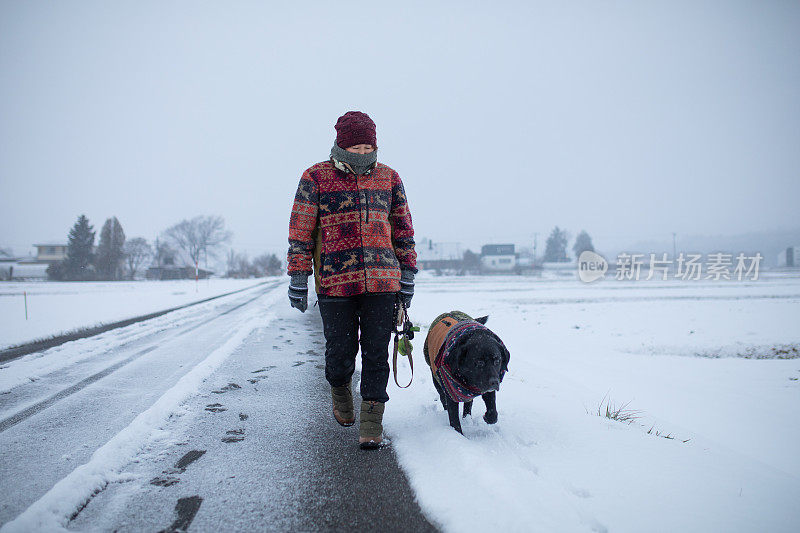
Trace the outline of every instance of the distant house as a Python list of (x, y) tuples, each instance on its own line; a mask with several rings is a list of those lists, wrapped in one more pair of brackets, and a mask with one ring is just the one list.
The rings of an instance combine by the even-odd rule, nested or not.
[[(66, 246), (60, 245), (36, 245), (39, 249), (40, 253), (35, 256), (30, 256), (22, 258), (13, 257), (6, 251), (0, 250), (0, 280), (45, 280), (48, 278), (47, 269), (51, 263), (61, 259), (56, 259), (58, 252), (57, 247), (62, 247), (66, 250)], [(49, 249), (54, 247), (54, 251)]]
[(491, 244), (482, 246), (481, 253), (481, 271), (487, 273), (506, 273), (515, 272), (517, 267), (517, 258), (514, 244)]
[(800, 267), (800, 246), (790, 246), (784, 250), (779, 253), (778, 258), (778, 267)]
[(67, 245), (63, 244), (33, 244), (37, 248), (37, 252), (35, 260), (36, 263), (45, 263), (49, 264), (64, 260), (67, 256)]
[[(152, 280), (166, 280), (191, 279), (195, 279), (195, 267), (191, 266), (184, 266), (167, 265), (163, 266), (156, 266), (148, 268), (146, 274), (146, 278)], [(199, 279), (205, 279), (214, 273), (200, 268), (197, 273)]]
[(461, 270), (463, 266), (463, 252), (460, 243), (435, 243), (429, 239), (423, 239), (416, 245), (417, 259), (417, 267), (421, 270)]

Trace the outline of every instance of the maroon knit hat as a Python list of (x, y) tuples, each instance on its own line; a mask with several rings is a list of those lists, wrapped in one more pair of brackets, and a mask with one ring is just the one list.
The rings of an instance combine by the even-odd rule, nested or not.
[(349, 111), (340, 117), (337, 121), (335, 128), (337, 132), (336, 143), (339, 147), (345, 149), (358, 144), (369, 144), (376, 148), (376, 125), (367, 114), (357, 111)]

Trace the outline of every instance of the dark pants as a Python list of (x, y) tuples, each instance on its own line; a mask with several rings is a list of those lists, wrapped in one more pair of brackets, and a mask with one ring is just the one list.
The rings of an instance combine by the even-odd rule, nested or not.
[(330, 297), (319, 294), (318, 301), (323, 323), (326, 342), (325, 367), (326, 378), (331, 386), (341, 386), (350, 383), (355, 369), (355, 360), (359, 346), (359, 327), (362, 359), (361, 382), (361, 396), (363, 400), (385, 402), (389, 399), (386, 389), (390, 370), (388, 360), (389, 354), (388, 347), (393, 329), (393, 315), (396, 293), (377, 293), (346, 297)]

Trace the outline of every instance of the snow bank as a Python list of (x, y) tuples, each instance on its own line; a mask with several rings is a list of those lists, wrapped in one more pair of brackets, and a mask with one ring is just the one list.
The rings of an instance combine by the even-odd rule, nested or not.
[(184, 309), (178, 310), (159, 317), (120, 328), (87, 338), (69, 342), (43, 351), (30, 354), (0, 366), (0, 394), (16, 387), (36, 380), (54, 372), (95, 356), (113, 352), (115, 348), (161, 331), (177, 327), (200, 317), (204, 317), (215, 307), (226, 305), (234, 298), (244, 298), (253, 291), (245, 292), (217, 299)]
[(285, 294), (285, 288), (281, 287), (271, 292), (262, 304), (263, 309), (259, 312), (246, 315), (223, 345), (215, 350), (186, 374), (148, 409), (137, 416), (130, 424), (94, 453), (88, 463), (77, 468), (58, 483), (14, 520), (4, 525), (0, 531), (5, 532), (48, 531), (64, 531), (71, 516), (84, 505), (92, 496), (118, 477), (122, 469), (148, 441), (152, 433), (157, 431), (188, 397), (195, 393), (203, 382), (239, 347), (253, 330), (267, 325), (273, 317), (265, 309)]
[[(424, 327), (414, 344), (418, 371), (411, 389), (399, 390), (392, 384), (384, 424), (425, 513), (445, 530), (576, 531), (795, 531), (800, 515), (800, 458), (795, 447), (800, 438), (800, 418), (795, 415), (800, 394), (800, 360), (758, 360), (733, 357), (713, 359), (693, 355), (727, 346), (724, 356), (755, 346), (800, 342), (796, 321), (800, 305), (800, 279), (787, 279), (753, 283), (605, 283), (589, 285), (571, 281), (539, 282), (510, 278), (420, 279), (410, 315)], [(473, 418), (464, 419), (464, 438), (450, 428), (421, 355), (426, 325), (441, 312), (458, 308), (476, 316), (490, 314), (488, 325), (501, 336), (512, 354), (509, 372), (498, 395), (499, 423), (493, 427), (482, 422), (483, 402), (476, 399)], [(641, 419), (628, 425), (596, 416), (603, 397), (641, 411)]]
[[(232, 291), (252, 286), (264, 280), (209, 279), (196, 282), (192, 280), (117, 282), (0, 282), (0, 349), (78, 329), (110, 323), (182, 305)], [(27, 293), (28, 317), (26, 321), (24, 293)]]

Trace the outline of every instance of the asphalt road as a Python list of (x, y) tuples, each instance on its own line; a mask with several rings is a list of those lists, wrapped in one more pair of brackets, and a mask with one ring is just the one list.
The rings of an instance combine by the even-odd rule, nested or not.
[[(276, 316), (268, 327), (256, 330), (186, 405), (186, 412), (171, 421), (160, 436), (127, 467), (119, 483), (110, 484), (70, 521), (69, 529), (101, 531), (375, 531), (436, 531), (420, 510), (391, 446), (370, 452), (358, 449), (358, 427), (342, 428), (334, 420), (330, 410), (330, 390), (324, 379), (324, 347), (321, 321), (316, 306), (303, 315), (285, 305), (275, 309)], [(254, 312), (256, 307), (245, 306), (236, 313)]]

